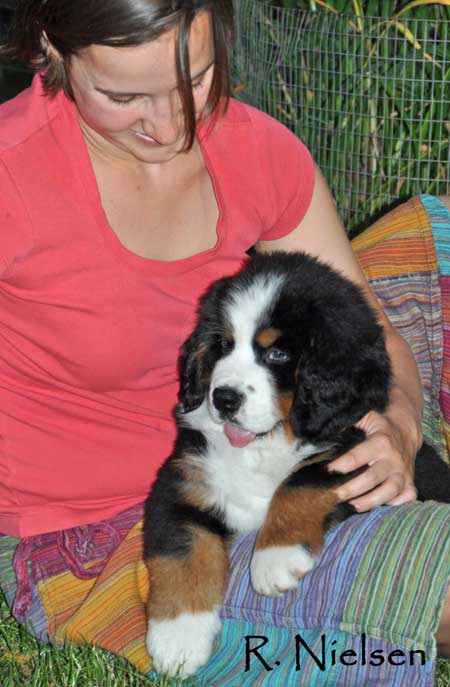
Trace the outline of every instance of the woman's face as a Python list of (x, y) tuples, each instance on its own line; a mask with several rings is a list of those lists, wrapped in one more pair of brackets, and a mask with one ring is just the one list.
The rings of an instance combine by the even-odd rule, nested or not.
[[(69, 76), (82, 129), (89, 146), (93, 145), (102, 152), (117, 157), (151, 163), (162, 163), (170, 160), (183, 149), (185, 134), (182, 108), (177, 86), (175, 55), (176, 32), (174, 28), (152, 42), (132, 47), (115, 47), (96, 45), (89, 46), (70, 59)], [(197, 13), (191, 27), (189, 47), (191, 77), (196, 111), (200, 115), (206, 103), (213, 75), (214, 52), (210, 16), (207, 11)]]

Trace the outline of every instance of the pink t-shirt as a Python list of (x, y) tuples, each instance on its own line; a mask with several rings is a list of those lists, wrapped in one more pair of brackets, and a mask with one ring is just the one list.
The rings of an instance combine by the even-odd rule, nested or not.
[(237, 272), (246, 256), (245, 251), (259, 240), (272, 240), (289, 233), (302, 219), (310, 203), (314, 177), (313, 160), (301, 142), (282, 125), (261, 112), (232, 100), (224, 120), (214, 127), (203, 127), (198, 136), (220, 210), (215, 247), (189, 258), (168, 262), (145, 259), (125, 249), (109, 226), (100, 201), (98, 188), (72, 103), (61, 93), (53, 101), (43, 96), (39, 77), (35, 77), (32, 88), (0, 107), (0, 223), (3, 232), (0, 259), (0, 531), (21, 537), (105, 519), (145, 499), (158, 468), (171, 451), (175, 430), (171, 414), (177, 395), (177, 358), (179, 347), (193, 326), (197, 299), (214, 279)]

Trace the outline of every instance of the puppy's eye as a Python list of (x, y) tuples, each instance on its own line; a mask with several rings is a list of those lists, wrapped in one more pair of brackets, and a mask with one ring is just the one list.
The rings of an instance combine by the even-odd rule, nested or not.
[(233, 347), (233, 342), (232, 340), (225, 337), (222, 337), (219, 342), (220, 347), (223, 352), (229, 352)]
[(276, 348), (272, 348), (267, 352), (265, 356), (265, 360), (270, 363), (277, 364), (283, 364), (290, 361), (290, 356), (288, 352)]

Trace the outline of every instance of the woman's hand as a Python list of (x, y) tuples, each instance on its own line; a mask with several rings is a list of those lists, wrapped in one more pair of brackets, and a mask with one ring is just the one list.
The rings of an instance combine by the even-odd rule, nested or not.
[(420, 426), (411, 420), (413, 416), (406, 408), (406, 401), (401, 392), (397, 390), (396, 398), (384, 415), (373, 411), (369, 412), (357, 425), (365, 431), (367, 436), (366, 440), (330, 464), (328, 469), (346, 474), (357, 468), (366, 465), (370, 466), (366, 471), (335, 490), (340, 501), (349, 501), (360, 513), (384, 504), (399, 505), (416, 499), (417, 493), (413, 482), (414, 460), (422, 441)]

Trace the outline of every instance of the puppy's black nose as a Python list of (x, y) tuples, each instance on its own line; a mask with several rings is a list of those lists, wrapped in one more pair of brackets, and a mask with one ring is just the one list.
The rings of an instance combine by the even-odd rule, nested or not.
[(243, 399), (243, 395), (231, 387), (225, 386), (221, 387), (218, 387), (214, 389), (212, 397), (214, 406), (222, 413), (229, 416), (233, 415), (239, 408)]

